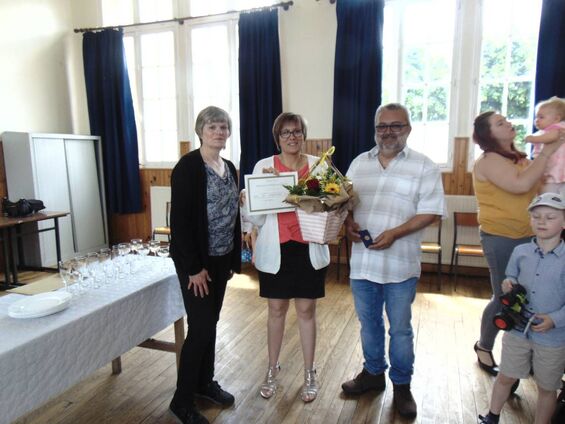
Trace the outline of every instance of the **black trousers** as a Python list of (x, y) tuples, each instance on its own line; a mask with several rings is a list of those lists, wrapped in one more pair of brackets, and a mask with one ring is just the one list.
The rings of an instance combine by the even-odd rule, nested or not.
[(214, 372), (216, 333), (216, 329), (220, 314), (226, 289), (227, 282), (231, 275), (230, 265), (231, 254), (217, 257), (210, 257), (210, 263), (208, 271), (211, 280), (208, 284), (209, 294), (203, 297), (196, 296), (193, 290), (188, 290), (189, 274), (177, 270), (185, 307), (187, 314), (188, 332), (182, 348), (178, 372), (177, 387), (173, 399), (176, 404), (190, 406), (194, 401), (194, 393), (200, 388), (205, 386), (213, 380)]

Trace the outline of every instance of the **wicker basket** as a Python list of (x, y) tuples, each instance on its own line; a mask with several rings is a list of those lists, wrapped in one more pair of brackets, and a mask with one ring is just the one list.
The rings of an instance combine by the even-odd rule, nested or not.
[(340, 231), (341, 227), (347, 216), (348, 212), (345, 208), (328, 212), (318, 212), (308, 213), (297, 207), (297, 213), (303, 239), (307, 241), (321, 244), (325, 244), (336, 239)]

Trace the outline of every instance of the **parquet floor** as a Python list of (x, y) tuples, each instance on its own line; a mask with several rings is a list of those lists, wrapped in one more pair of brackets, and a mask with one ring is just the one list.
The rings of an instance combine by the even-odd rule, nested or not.
[[(325, 298), (318, 302), (318, 337), (316, 361), (321, 388), (317, 400), (306, 405), (298, 398), (302, 380), (302, 357), (295, 312), (290, 307), (281, 358), (282, 370), (280, 377), (282, 387), (275, 397), (267, 401), (258, 396), (258, 388), (264, 375), (267, 361), (266, 336), (266, 302), (258, 297), (258, 284), (253, 270), (249, 267), (244, 274), (237, 276), (230, 282), (219, 326), (217, 345), (216, 377), (223, 386), (236, 396), (234, 407), (225, 410), (203, 403), (198, 405), (212, 423), (399, 423), (408, 422), (395, 414), (392, 402), (392, 386), (389, 381), (385, 391), (379, 394), (367, 394), (358, 398), (345, 398), (341, 392), (340, 384), (361, 370), (362, 358), (358, 324), (349, 287), (342, 273), (342, 282), (336, 281), (334, 268), (329, 273)], [(479, 333), (479, 318), (490, 292), (487, 278), (460, 278), (456, 293), (445, 274), (441, 291), (437, 291), (435, 274), (425, 274), (420, 282), (413, 310), (413, 321), (415, 332), (416, 364), (412, 387), (419, 409), (416, 423), (475, 423), (477, 413), (486, 411), (494, 379), (478, 369), (472, 347)], [(175, 358), (173, 354), (139, 348), (135, 348), (122, 357), (123, 372), (119, 375), (111, 375), (110, 363), (47, 404), (19, 420), (17, 424), (84, 424), (93, 423), (148, 424), (177, 422), (168, 414), (168, 405), (174, 390), (176, 378)], [(537, 393), (533, 381), (522, 381), (516, 396), (504, 407), (502, 423), (532, 423)], [(172, 326), (161, 334), (161, 338), (173, 340)], [(497, 342), (496, 358), (500, 348)]]

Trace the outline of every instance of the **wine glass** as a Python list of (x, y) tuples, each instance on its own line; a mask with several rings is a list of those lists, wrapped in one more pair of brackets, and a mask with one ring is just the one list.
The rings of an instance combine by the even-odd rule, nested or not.
[(91, 279), (91, 285), (94, 289), (101, 288), (97, 281), (97, 274), (99, 258), (99, 254), (95, 252), (91, 252), (86, 255), (86, 270), (87, 278)]
[(157, 251), (157, 255), (161, 258), (163, 258), (162, 263), (162, 270), (166, 269), (167, 265), (167, 259), (169, 256), (169, 244), (167, 243), (162, 243)]
[(160, 247), (160, 242), (156, 240), (152, 240), (149, 242), (149, 246), (150, 252), (154, 255), (152, 256), (157, 256), (157, 253)]
[(72, 264), (70, 261), (60, 261), (58, 262), (59, 274), (61, 278), (66, 292), (70, 292), (69, 286), (71, 282)]
[(102, 285), (108, 284), (111, 273), (112, 275), (113, 268), (111, 258), (111, 249), (107, 248), (101, 248), (98, 254), (98, 259), (99, 267), (101, 270), (104, 277)]
[(142, 242), (142, 239), (137, 238), (135, 239), (131, 239), (130, 243), (131, 247), (131, 251), (135, 254), (137, 254), (140, 246), (141, 246)]
[(77, 293), (79, 294), (84, 292), (88, 287), (88, 283), (86, 280), (86, 256), (77, 256), (71, 260), (73, 272), (72, 274), (74, 278), (77, 285)]

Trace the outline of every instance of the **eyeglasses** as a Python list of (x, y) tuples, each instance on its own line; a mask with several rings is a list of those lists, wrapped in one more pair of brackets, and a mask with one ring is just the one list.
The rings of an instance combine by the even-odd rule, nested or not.
[(203, 127), (211, 132), (229, 133), (229, 131), (230, 131), (228, 126), (224, 124), (207, 124)]
[(382, 134), (384, 134), (387, 130), (388, 129), (393, 133), (399, 133), (405, 127), (410, 125), (408, 124), (380, 124), (375, 126), (376, 132)]
[(295, 137), (295, 138), (299, 138), (303, 136), (303, 131), (301, 130), (295, 130), (291, 131), (287, 130), (284, 130), (279, 133), (279, 136), (284, 139), (288, 139), (291, 135)]

